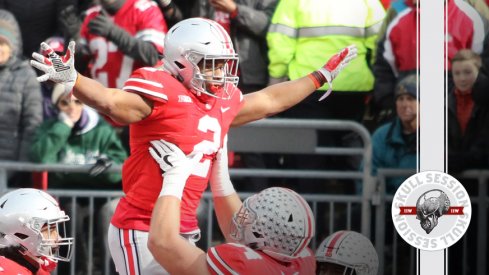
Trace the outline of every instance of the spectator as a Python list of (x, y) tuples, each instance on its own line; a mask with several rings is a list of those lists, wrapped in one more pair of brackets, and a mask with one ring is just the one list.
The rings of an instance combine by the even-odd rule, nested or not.
[[(402, 79), (397, 86), (395, 92), (396, 118), (391, 122), (389, 122), (377, 129), (372, 136), (372, 175), (375, 176), (378, 168), (385, 168), (416, 169), (417, 152), (416, 135), (418, 128), (418, 121), (417, 78), (416, 74), (411, 74)], [(387, 178), (386, 187), (387, 194), (394, 194), (397, 189), (406, 178), (404, 177)]]
[[(468, 49), (462, 49), (452, 58), (452, 71), (454, 86), (448, 93), (448, 122), (447, 126), (448, 158), (447, 164), (449, 174), (458, 173), (470, 169), (487, 169), (489, 162), (489, 86), (488, 74), (479, 55)], [(476, 236), (478, 230), (470, 229), (466, 232), (467, 239), (454, 245), (452, 256), (455, 259), (462, 257), (461, 252), (464, 247), (475, 247), (479, 241)], [(465, 265), (455, 262), (450, 270), (468, 270), (468, 273), (474, 273), (478, 263), (476, 257), (469, 257)], [(464, 179), (463, 184), (470, 196), (479, 196), (478, 179)]]
[(70, 218), (60, 208), (57, 201), (48, 194), (40, 190), (28, 188), (22, 188), (8, 193), (0, 197), (0, 245), (0, 274), (31, 274), (44, 275), (48, 274), (56, 268), (58, 261), (69, 261), (71, 257), (71, 247), (73, 244), (73, 238), (66, 236), (65, 224)]
[[(54, 163), (78, 165), (92, 165), (91, 174), (69, 173), (49, 173), (49, 187), (67, 189), (120, 189), (121, 173), (102, 173), (111, 163), (122, 164), (127, 155), (120, 141), (113, 128), (100, 118), (96, 111), (84, 105), (76, 99), (70, 100), (71, 95), (64, 94), (64, 86), (56, 83), (52, 95), (52, 101), (58, 110), (58, 116), (44, 122), (38, 129), (31, 147), (31, 156), (33, 161), (43, 163)], [(86, 272), (87, 246), (87, 230), (85, 221), (88, 216), (88, 202), (77, 200), (74, 206), (70, 200), (61, 202), (70, 215), (76, 206), (77, 220), (76, 226), (77, 238), (77, 270)], [(101, 248), (105, 248), (102, 244), (106, 243), (106, 235), (108, 224), (99, 228), (106, 231), (99, 232)], [(108, 220), (113, 211), (109, 208), (104, 208), (107, 212), (99, 212), (100, 220)], [(96, 201), (96, 209), (100, 209), (104, 202)]]
[[(81, 75), (75, 70), (73, 56), (75, 42), (70, 42), (67, 53), (62, 59), (46, 44), (41, 45), (48, 57), (33, 52), (32, 65), (46, 74), (37, 79), (41, 81), (51, 80), (67, 85), (65, 92), (71, 92), (79, 99), (120, 123), (131, 124), (131, 154), (123, 168), (123, 188), (126, 194), (120, 201), (111, 222), (109, 233), (111, 253), (119, 271), (141, 264), (141, 270), (164, 270), (153, 259), (146, 246), (151, 214), (161, 186), (160, 168), (154, 163), (147, 149), (150, 141), (156, 138), (167, 138), (181, 146), (187, 153), (200, 152), (204, 154), (199, 166), (189, 179), (182, 202), (181, 228), (182, 236), (192, 243), (200, 234), (196, 216), (196, 210), (203, 192), (207, 187), (216, 152), (225, 142), (229, 127), (242, 125), (285, 110), (298, 103), (327, 81), (333, 81), (343, 68), (356, 57), (357, 49), (353, 46), (343, 49), (317, 70), (297, 80), (267, 87), (256, 92), (243, 95), (236, 86), (238, 79), (236, 74), (239, 58), (227, 33), (216, 21), (200, 18), (191, 18), (180, 22), (172, 27), (165, 39), (165, 55), (162, 67), (141, 68), (135, 71), (125, 84), (124, 90), (107, 88), (95, 81)], [(134, 232), (139, 238), (126, 239), (121, 247), (119, 235)], [(119, 255), (131, 253), (133, 248), (139, 251), (130, 263)]]
[[(417, 51), (418, 47), (416, 38), (417, 32), (417, 19), (420, 7), (416, 4), (417, 0), (406, 0), (407, 8), (403, 9), (387, 26), (387, 30), (384, 36), (378, 42), (376, 61), (373, 68), (374, 74), (376, 78), (374, 90), (374, 104), (376, 111), (377, 123), (381, 123), (386, 121), (393, 117), (394, 97), (393, 91), (398, 81), (408, 74), (412, 73), (417, 70)], [(483, 47), (483, 42), (487, 32), (485, 28), (485, 21), (472, 6), (461, 0), (446, 0), (447, 15), (450, 19), (450, 23), (447, 26), (447, 37), (449, 38), (447, 42), (447, 57), (449, 61), (453, 58), (454, 54), (460, 50), (466, 48), (471, 49), (478, 54), (481, 54)], [(449, 74), (449, 88), (453, 85), (451, 79), (451, 74)], [(450, 70), (450, 62), (446, 69)]]
[(314, 217), (308, 204), (300, 195), (289, 189), (277, 187), (268, 188), (248, 198), (243, 203), (235, 191), (229, 177), (226, 145), (217, 155), (217, 160), (212, 172), (218, 175), (210, 182), (214, 198), (217, 218), (222, 232), (229, 243), (212, 247), (206, 252), (187, 242), (180, 236), (178, 223), (182, 193), (187, 179), (194, 167), (200, 160), (202, 153), (187, 156), (175, 145), (162, 140), (152, 142), (151, 154), (158, 163), (164, 174), (163, 186), (153, 212), (148, 242), (148, 246), (156, 261), (172, 274), (314, 274), (315, 262), (312, 251), (307, 247), (314, 234), (315, 230)]
[[(334, 54), (338, 49), (351, 44), (356, 45), (359, 55), (337, 80), (334, 85), (335, 94), (326, 101), (318, 104), (318, 100), (329, 94), (329, 85), (320, 87), (317, 92), (289, 110), (279, 116), (289, 118), (318, 119), (336, 119), (362, 121), (364, 115), (366, 98), (372, 90), (374, 81), (370, 66), (375, 48), (376, 35), (386, 14), (379, 0), (356, 1), (314, 0), (301, 1), (297, 0), (281, 0), (278, 4), (267, 35), (270, 62), (269, 66), (270, 84), (280, 82), (286, 79), (295, 80), (305, 75), (322, 60)], [(358, 160), (351, 157), (334, 156), (330, 157), (318, 156), (293, 156), (285, 158), (285, 166), (304, 169), (324, 170), (326, 166), (333, 170), (352, 170), (358, 168)], [(318, 131), (318, 142), (319, 146), (336, 147), (354, 147), (359, 141), (359, 136), (341, 131)], [(353, 185), (343, 182), (328, 188), (341, 193), (353, 191)], [(298, 186), (302, 186), (301, 192), (315, 192), (313, 185), (309, 179), (307, 183), (298, 182)], [(314, 180), (315, 183), (324, 184), (324, 180)]]
[[(27, 161), (31, 139), (36, 129), (42, 122), (42, 97), (39, 83), (36, 80), (36, 75), (34, 71), (27, 62), (22, 60), (21, 55), (21, 41), (20, 30), (14, 17), (11, 13), (5, 10), (0, 10), (0, 159), (14, 161)], [(30, 174), (22, 173), (9, 174), (9, 183), (26, 187), (30, 184)]]
[(147, 0), (138, 1), (134, 0), (101, 0), (99, 5), (88, 10), (81, 28), (80, 45), (90, 61), (89, 63), (90, 77), (110, 88), (121, 88), (130, 75), (132, 71), (143, 66), (153, 66), (158, 62), (159, 56), (163, 51), (163, 40), (168, 28), (155, 2)]
[[(175, 2), (174, 0), (152, 0), (156, 2), (159, 8), (163, 14), (166, 22), (169, 28), (170, 28), (174, 25), (185, 18), (180, 8)], [(187, 3), (187, 5), (189, 5), (190, 6), (191, 5)]]
[(377, 253), (370, 240), (361, 234), (354, 231), (342, 230), (333, 233), (324, 239), (316, 250), (316, 258), (317, 264), (316, 269), (316, 274), (321, 275), (342, 275), (346, 274), (367, 275), (378, 275), (379, 260)]
[(489, 163), (489, 114), (488, 93), (487, 86), (481, 86), (482, 82), (487, 82), (487, 73), (481, 69), (482, 64), (480, 56), (468, 49), (462, 49), (452, 58), (452, 73), (455, 87), (448, 93), (448, 172), (455, 173), (468, 169), (487, 168)]
[[(204, 17), (212, 19), (219, 23), (228, 31), (240, 57), (239, 75), (240, 79), (238, 86), (244, 94), (260, 90), (266, 87), (268, 83), (268, 49), (266, 40), (266, 36), (270, 21), (278, 1), (274, 0), (257, 1), (255, 0), (200, 0), (195, 2), (194, 12), (194, 16)], [(240, 154), (240, 158), (244, 166), (250, 168), (266, 168), (265, 159), (262, 154), (246, 153), (248, 154)], [(244, 184), (237, 185), (237, 188), (242, 191), (249, 191), (254, 192), (262, 189), (267, 186), (267, 179), (253, 177), (244, 179)]]
[(61, 12), (69, 6), (75, 4), (75, 0), (44, 0), (40, 1), (20, 0), (2, 0), (0, 3), (0, 9), (5, 9), (10, 11), (16, 18), (20, 27), (23, 44), (23, 48), (18, 52), (24, 55), (24, 57), (30, 57), (33, 52), (38, 50), (40, 43), (48, 38), (56, 35), (61, 36), (65, 33), (65, 30), (60, 22), (63, 17)]
[[(157, 64), (163, 51), (163, 43), (167, 27), (166, 23), (155, 2), (148, 0), (101, 0), (99, 5), (89, 9), (81, 27), (80, 37), (81, 57), (84, 62), (88, 59), (89, 76), (109, 88), (122, 88), (124, 83), (129, 77), (132, 71), (144, 66), (152, 66)], [(125, 127), (118, 129), (124, 146), (129, 153), (129, 128)], [(105, 116), (109, 123), (117, 127), (122, 126)], [(85, 69), (82, 61), (77, 67), (83, 73)]]

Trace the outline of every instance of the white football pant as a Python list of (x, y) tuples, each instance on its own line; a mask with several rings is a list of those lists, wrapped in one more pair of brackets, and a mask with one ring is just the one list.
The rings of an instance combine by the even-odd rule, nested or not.
[[(121, 275), (164, 275), (169, 274), (153, 257), (147, 246), (148, 237), (149, 233), (144, 231), (125, 229), (120, 229), (111, 224), (109, 225), (108, 235), (109, 249), (117, 271)], [(183, 237), (187, 239), (193, 246), (200, 238), (200, 233), (186, 234)]]

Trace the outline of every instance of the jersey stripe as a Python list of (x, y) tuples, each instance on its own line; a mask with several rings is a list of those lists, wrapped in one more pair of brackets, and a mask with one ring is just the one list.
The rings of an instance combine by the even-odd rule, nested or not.
[(159, 88), (163, 88), (164, 87), (161, 83), (144, 79), (138, 78), (130, 78), (126, 80), (126, 85), (128, 81), (129, 82), (137, 82), (154, 86)]
[(223, 275), (225, 274), (220, 271), (220, 270), (214, 263), (210, 258), (209, 254), (207, 257), (207, 262), (208, 264), (214, 272), (215, 272), (219, 275)]
[(125, 86), (121, 89), (126, 90), (131, 90), (140, 92), (144, 93), (157, 97), (161, 98), (165, 100), (169, 100), (168, 99), (167, 95), (159, 93), (157, 93), (153, 91), (139, 87), (135, 86)]
[[(212, 257), (208, 257), (208, 259), (212, 260), (212, 258), (215, 258), (214, 263), (216, 265), (218, 261), (218, 264), (226, 269), (229, 273), (230, 274), (234, 275), (238, 275), (240, 274), (235, 271), (227, 264), (225, 262), (218, 254), (214, 246), (213, 248), (210, 248), (210, 253), (207, 254)], [(215, 266), (218, 268), (218, 265)], [(215, 261), (216, 259), (217, 261), (217, 262)]]
[(151, 42), (158, 46), (162, 47), (163, 49), (164, 45), (165, 33), (161, 31), (154, 29), (144, 29), (135, 34), (135, 38), (145, 41)]

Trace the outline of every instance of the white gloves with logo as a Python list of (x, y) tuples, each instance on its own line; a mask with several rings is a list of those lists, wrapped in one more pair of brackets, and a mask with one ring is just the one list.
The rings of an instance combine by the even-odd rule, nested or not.
[(213, 197), (224, 197), (230, 195), (235, 192), (235, 190), (231, 181), (230, 178), (228, 166), (227, 136), (224, 141), (224, 145), (222, 149), (220, 149), (216, 156), (216, 160), (214, 161), (213, 166), (211, 171), (210, 184)]
[(151, 141), (151, 146), (148, 148), (151, 155), (157, 162), (163, 172), (163, 186), (159, 196), (174, 196), (181, 199), (186, 182), (192, 172), (195, 165), (201, 160), (203, 155), (202, 153), (198, 153), (186, 156), (178, 146), (164, 140)]
[(78, 74), (75, 69), (74, 64), (75, 42), (71, 41), (68, 46), (66, 54), (62, 57), (55, 53), (53, 49), (46, 43), (41, 43), (41, 51), (43, 55), (35, 52), (31, 55), (35, 60), (30, 60), (31, 66), (36, 68), (45, 73), (45, 74), (36, 78), (40, 83), (49, 80), (57, 83), (61, 83), (65, 85), (65, 93), (70, 93), (74, 87)]
[[(320, 101), (327, 97), (331, 93), (332, 89), (332, 82), (343, 68), (348, 65), (350, 61), (354, 59), (357, 55), (357, 49), (355, 45), (350, 45), (331, 57), (324, 66), (317, 71), (324, 77), (326, 81), (329, 85), (329, 90), (318, 100)], [(319, 81), (321, 85), (320, 86), (324, 85), (324, 81)]]

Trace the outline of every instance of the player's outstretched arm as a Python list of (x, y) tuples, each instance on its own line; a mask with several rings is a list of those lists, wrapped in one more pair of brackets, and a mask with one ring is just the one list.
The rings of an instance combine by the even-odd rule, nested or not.
[(98, 111), (110, 117), (114, 120), (122, 124), (127, 124), (141, 120), (150, 114), (152, 109), (152, 103), (147, 101), (137, 94), (130, 93), (117, 89), (110, 89), (105, 87), (96, 81), (83, 76), (76, 71), (74, 64), (75, 42), (71, 40), (65, 55), (61, 57), (46, 43), (41, 43), (41, 48), (43, 55), (36, 53), (32, 54), (31, 66), (45, 73), (38, 77), (38, 81), (43, 82), (48, 80), (65, 85), (65, 93), (69, 93), (73, 91), (73, 95), (82, 102), (94, 108)]
[(151, 141), (150, 153), (159, 164), (163, 172), (163, 186), (158, 199), (153, 210), (150, 227), (148, 242), (148, 247), (156, 261), (166, 269), (171, 274), (210, 274), (207, 269), (206, 253), (180, 236), (180, 203), (185, 183), (196, 163), (202, 158), (202, 154), (186, 156), (176, 145), (163, 140)]
[(332, 82), (342, 69), (349, 64), (349, 62), (357, 56), (357, 47), (353, 45), (345, 48), (330, 58), (324, 66), (308, 75), (298, 79), (291, 81), (284, 82), (269, 86), (259, 91), (245, 95), (244, 105), (232, 123), (232, 126), (237, 126), (273, 115), (284, 111), (297, 104), (326, 83), (329, 83), (329, 89), (320, 100), (322, 100), (331, 93), (332, 87)]
[(230, 236), (230, 227), (234, 214), (239, 210), (242, 205), (242, 201), (237, 194), (230, 179), (228, 164), (227, 137), (225, 139), (223, 148), (218, 152), (211, 171), (210, 184), (214, 202), (214, 206), (217, 219), (221, 231), (227, 242), (235, 241)]

